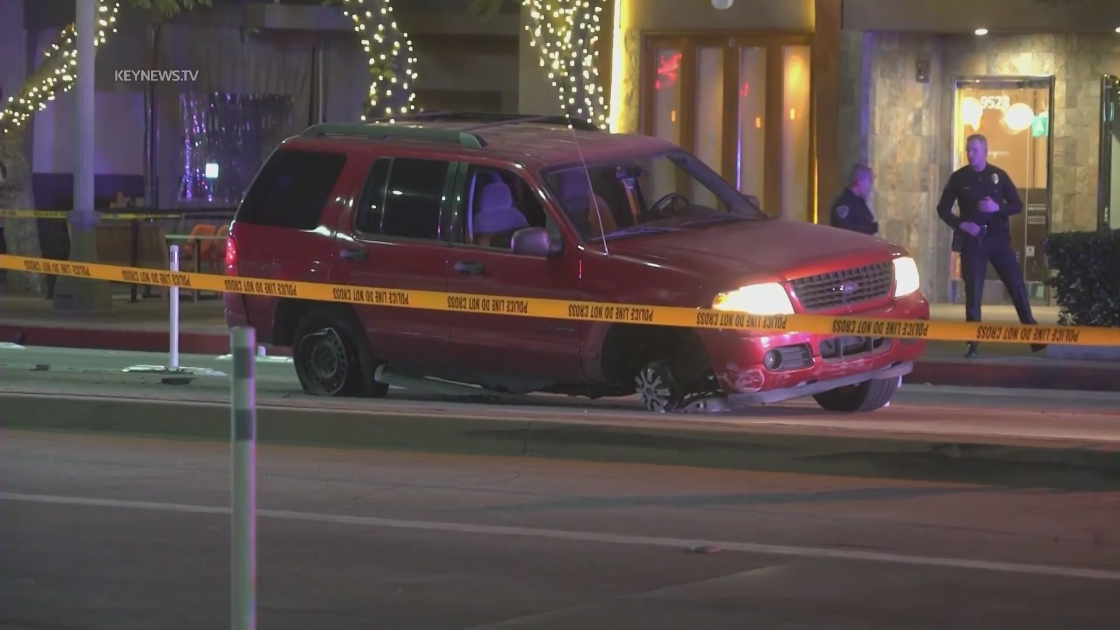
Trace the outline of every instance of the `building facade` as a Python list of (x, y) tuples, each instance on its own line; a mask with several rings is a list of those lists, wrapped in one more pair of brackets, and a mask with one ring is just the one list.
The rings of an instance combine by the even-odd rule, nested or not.
[[(1049, 276), (1041, 245), (1048, 233), (1092, 229), (1108, 221), (1112, 154), (1117, 129), (1107, 115), (1116, 99), (1101, 88), (1120, 72), (1120, 6), (1088, 0), (1008, 0), (986, 3), (944, 0), (935, 5), (899, 7), (883, 0), (845, 0), (840, 54), (839, 171), (858, 158), (877, 172), (875, 207), (886, 238), (907, 247), (919, 260), (931, 299), (953, 302), (964, 300), (957, 256), (950, 251), (951, 232), (936, 218), (935, 206), (950, 173), (964, 164), (964, 139), (974, 132), (989, 138), (990, 161), (1006, 170), (1021, 192), (1025, 206), (1023, 214), (1012, 219), (1013, 243), (1035, 304), (1052, 302), (1043, 281)], [(990, 269), (984, 300), (1003, 304), (1010, 299)]]
[[(937, 220), (935, 206), (949, 174), (963, 164), (963, 139), (975, 131), (989, 136), (992, 162), (1007, 170), (1023, 194), (1027, 210), (1013, 222), (1014, 242), (1036, 303), (1049, 303), (1042, 241), (1049, 232), (1094, 229), (1099, 223), (1117, 223), (1111, 211), (1119, 184), (1111, 186), (1116, 129), (1115, 76), (1120, 74), (1120, 10), (1112, 0), (941, 0), (936, 3), (856, 0), (603, 0), (608, 27), (599, 46), (600, 73), (611, 85), (612, 129), (660, 136), (692, 151), (744, 192), (758, 196), (768, 212), (795, 220), (827, 221), (829, 205), (855, 162), (867, 163), (878, 173), (873, 204), (884, 237), (906, 247), (919, 262), (927, 295), (940, 302), (963, 300), (948, 229)], [(554, 112), (559, 108), (539, 70), (536, 51), (521, 43), (520, 110)], [(1006, 293), (993, 277), (986, 301), (1006, 302)]]

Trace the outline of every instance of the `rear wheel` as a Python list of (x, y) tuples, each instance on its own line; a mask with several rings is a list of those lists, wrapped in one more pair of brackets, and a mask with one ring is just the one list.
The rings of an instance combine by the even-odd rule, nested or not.
[(843, 387), (814, 395), (814, 398), (820, 407), (828, 411), (845, 413), (864, 412), (870, 412), (887, 406), (900, 383), (899, 377), (884, 379), (874, 379), (855, 385)]
[(322, 307), (310, 311), (299, 323), (295, 332), (293, 346), (293, 362), (302, 387), (306, 393), (319, 396), (350, 396), (381, 397), (386, 395), (389, 386), (374, 381), (373, 376), (377, 363), (358, 322), (351, 312), (335, 307)]

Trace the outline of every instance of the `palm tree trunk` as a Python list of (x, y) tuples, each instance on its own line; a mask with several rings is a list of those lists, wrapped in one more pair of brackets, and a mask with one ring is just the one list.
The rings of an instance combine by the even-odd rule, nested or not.
[[(29, 210), (34, 208), (30, 162), (25, 152), (25, 126), (4, 133), (0, 146), (0, 156), (6, 171), (6, 178), (0, 185), (0, 209)], [(19, 256), (40, 257), (41, 253), (37, 220), (30, 218), (3, 218), (3, 230), (6, 253)], [(6, 271), (5, 294), (43, 294), (45, 277), (40, 274)]]

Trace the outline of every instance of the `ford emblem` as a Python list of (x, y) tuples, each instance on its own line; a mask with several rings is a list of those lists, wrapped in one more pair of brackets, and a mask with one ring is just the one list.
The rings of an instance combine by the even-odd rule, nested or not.
[(846, 296), (853, 293), (858, 290), (859, 285), (854, 282), (843, 282), (839, 288), (840, 292)]

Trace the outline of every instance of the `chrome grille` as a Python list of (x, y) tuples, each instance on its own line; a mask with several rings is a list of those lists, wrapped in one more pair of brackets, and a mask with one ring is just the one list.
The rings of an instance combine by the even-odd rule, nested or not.
[(891, 290), (892, 280), (892, 262), (876, 264), (806, 277), (791, 281), (791, 288), (806, 312), (855, 305), (887, 296)]

